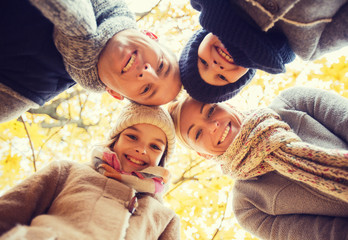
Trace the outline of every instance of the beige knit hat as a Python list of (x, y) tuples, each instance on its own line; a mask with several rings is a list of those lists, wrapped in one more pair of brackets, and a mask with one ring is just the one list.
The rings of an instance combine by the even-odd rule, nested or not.
[(153, 125), (161, 129), (165, 134), (168, 142), (166, 160), (168, 161), (171, 157), (174, 151), (175, 147), (175, 132), (174, 125), (168, 111), (164, 109), (160, 106), (145, 106), (132, 102), (129, 104), (127, 104), (119, 115), (115, 125), (109, 134), (109, 140), (113, 139), (120, 133), (127, 128), (136, 124), (140, 124), (145, 123)]

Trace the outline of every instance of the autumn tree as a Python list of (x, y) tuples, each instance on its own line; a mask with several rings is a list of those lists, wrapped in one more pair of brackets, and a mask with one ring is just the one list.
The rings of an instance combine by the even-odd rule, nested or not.
[[(104, 140), (126, 101), (117, 102), (107, 94), (96, 94), (87, 92), (78, 86), (74, 86), (38, 109), (32, 109), (18, 118), (0, 125), (0, 194), (19, 182), (51, 161), (64, 159), (81, 162), (89, 162), (88, 153), (93, 145)], [(172, 173), (172, 183), (165, 197), (166, 204), (173, 209), (181, 218), (182, 239), (215, 239), (257, 239), (239, 226), (233, 215), (231, 203), (233, 180), (221, 174), (219, 167), (212, 162), (206, 161), (195, 153), (177, 144), (176, 154), (168, 166)], [(288, 65), (286, 74), (271, 75), (259, 70), (252, 82), (239, 94), (229, 101), (244, 110), (268, 105), (279, 92), (294, 85), (302, 85), (320, 88), (337, 92), (343, 96), (348, 97), (348, 55), (341, 51), (312, 62), (304, 62), (298, 59)], [(162, 43), (166, 45), (179, 56), (180, 51), (193, 32), (199, 28), (197, 11), (193, 10), (188, 1), (163, 1), (156, 1), (144, 11), (137, 14), (139, 28), (152, 30), (160, 38)]]

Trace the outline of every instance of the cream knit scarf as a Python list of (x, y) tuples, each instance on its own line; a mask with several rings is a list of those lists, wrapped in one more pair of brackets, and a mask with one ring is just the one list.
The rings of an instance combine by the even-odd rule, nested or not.
[(285, 176), (309, 185), (323, 192), (336, 197), (348, 203), (348, 150), (329, 149), (323, 148), (303, 142), (291, 129), (288, 124), (282, 121), (279, 115), (269, 108), (262, 108), (247, 115), (242, 125), (241, 130), (225, 153), (215, 158), (221, 165), (223, 172), (237, 179), (248, 179), (259, 176), (274, 170)]
[(134, 189), (138, 192), (157, 194), (158, 193), (163, 193), (164, 189), (164, 185), (169, 181), (170, 177), (170, 172), (166, 169), (162, 167), (158, 166), (153, 167), (149, 167), (137, 172), (128, 173), (121, 170), (121, 165), (116, 153), (105, 147), (95, 147), (92, 152), (92, 164), (96, 170), (105, 176), (119, 181)]

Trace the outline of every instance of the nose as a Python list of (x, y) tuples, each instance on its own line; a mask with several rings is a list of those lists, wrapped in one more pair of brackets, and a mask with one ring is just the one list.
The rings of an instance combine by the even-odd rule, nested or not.
[(214, 120), (210, 122), (209, 121), (208, 128), (209, 132), (211, 133), (215, 133), (218, 128), (219, 128), (220, 124), (218, 121)]
[(139, 74), (138, 75), (138, 79), (141, 80), (147, 80), (154, 81), (158, 80), (158, 76), (156, 72), (149, 63), (145, 63), (142, 68)]
[(221, 63), (215, 60), (213, 60), (213, 62), (212, 66), (214, 70), (222, 70), (225, 68), (221, 65), (223, 64), (219, 64)]
[(146, 148), (144, 144), (138, 144), (135, 148), (135, 150), (138, 154), (145, 155), (146, 153)]

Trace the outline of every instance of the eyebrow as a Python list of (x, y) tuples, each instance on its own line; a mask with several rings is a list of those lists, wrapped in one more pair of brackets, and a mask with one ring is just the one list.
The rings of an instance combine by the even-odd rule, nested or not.
[(191, 130), (195, 125), (196, 124), (192, 124), (189, 128), (187, 132), (187, 136), (189, 137), (189, 134)]
[(204, 107), (206, 104), (207, 103), (202, 103), (201, 109), (200, 110), (200, 114), (202, 114)]
[(155, 137), (155, 141), (157, 141), (163, 144), (163, 145), (167, 145), (166, 144), (162, 139), (156, 138)]
[[(191, 130), (195, 125), (196, 124), (192, 124), (188, 129), (187, 134), (188, 137)], [(206, 103), (202, 103), (202, 105), (200, 109), (200, 114), (202, 114), (204, 106), (206, 105)]]
[(140, 132), (140, 130), (133, 126), (129, 126), (131, 127), (127, 127), (134, 130), (138, 132)]

